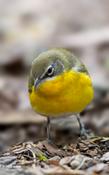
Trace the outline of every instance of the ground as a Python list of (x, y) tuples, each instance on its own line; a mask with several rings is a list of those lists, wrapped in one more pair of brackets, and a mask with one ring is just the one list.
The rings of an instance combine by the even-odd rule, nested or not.
[[(83, 0), (79, 1), (75, 0), (63, 1), (65, 0), (47, 0), (45, 5), (45, 0), (28, 0), (28, 2), (25, 0), (14, 1), (0, 0), (0, 175), (49, 175), (53, 174), (58, 175), (109, 175), (109, 57), (109, 0), (103, 0), (88, 1)], [(28, 77), (32, 60), (42, 51), (54, 47), (63, 47), (68, 49), (83, 61), (87, 68), (93, 81), (94, 91), (94, 99), (92, 102), (80, 115), (88, 134), (88, 138), (80, 137), (80, 129), (77, 121), (74, 115), (70, 117), (66, 118), (53, 119), (51, 122), (51, 133), (53, 144), (47, 143), (46, 128), (47, 120), (33, 111), (30, 105), (28, 97)]]

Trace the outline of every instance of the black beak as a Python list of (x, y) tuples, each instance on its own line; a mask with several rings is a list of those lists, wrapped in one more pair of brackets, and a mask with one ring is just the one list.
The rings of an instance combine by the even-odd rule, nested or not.
[(37, 88), (41, 81), (42, 80), (37, 78), (34, 83), (34, 87)]
[(42, 81), (43, 81), (46, 76), (45, 74), (43, 75), (38, 78), (37, 77), (34, 83), (34, 87), (37, 88)]

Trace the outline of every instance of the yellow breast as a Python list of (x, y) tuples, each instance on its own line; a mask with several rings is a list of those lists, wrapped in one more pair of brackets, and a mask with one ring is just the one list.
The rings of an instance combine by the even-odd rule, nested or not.
[(71, 70), (66, 72), (65, 72), (53, 78), (54, 79), (50, 78), (47, 80), (46, 80), (39, 85), (37, 89), (36, 90), (33, 86), (32, 91), (29, 95), (30, 101), (32, 106), (35, 111), (43, 115), (51, 117), (56, 117), (66, 115), (68, 114), (81, 112), (91, 101), (93, 98), (94, 94), (92, 85), (90, 77), (87, 74), (78, 72)]

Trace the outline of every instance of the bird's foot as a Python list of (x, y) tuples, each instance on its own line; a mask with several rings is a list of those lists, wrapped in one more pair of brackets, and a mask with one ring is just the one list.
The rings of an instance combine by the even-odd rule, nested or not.
[(81, 129), (80, 127), (80, 137), (82, 137), (84, 139), (88, 139), (90, 137), (88, 133), (87, 132), (87, 131), (84, 127), (84, 125)]
[(85, 128), (83, 123), (78, 115), (77, 114), (77, 119), (79, 124), (80, 130), (80, 137), (85, 138), (83, 139), (88, 139), (89, 137), (89, 136), (86, 129)]

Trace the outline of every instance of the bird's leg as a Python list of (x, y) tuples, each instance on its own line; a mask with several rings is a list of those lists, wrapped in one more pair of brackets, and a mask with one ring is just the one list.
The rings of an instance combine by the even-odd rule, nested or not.
[(79, 115), (76, 115), (79, 125), (80, 129), (80, 136), (85, 136), (87, 139), (88, 136), (86, 130), (82, 121), (81, 120)]
[(51, 143), (50, 128), (50, 119), (51, 118), (47, 117), (47, 138), (49, 143)]

